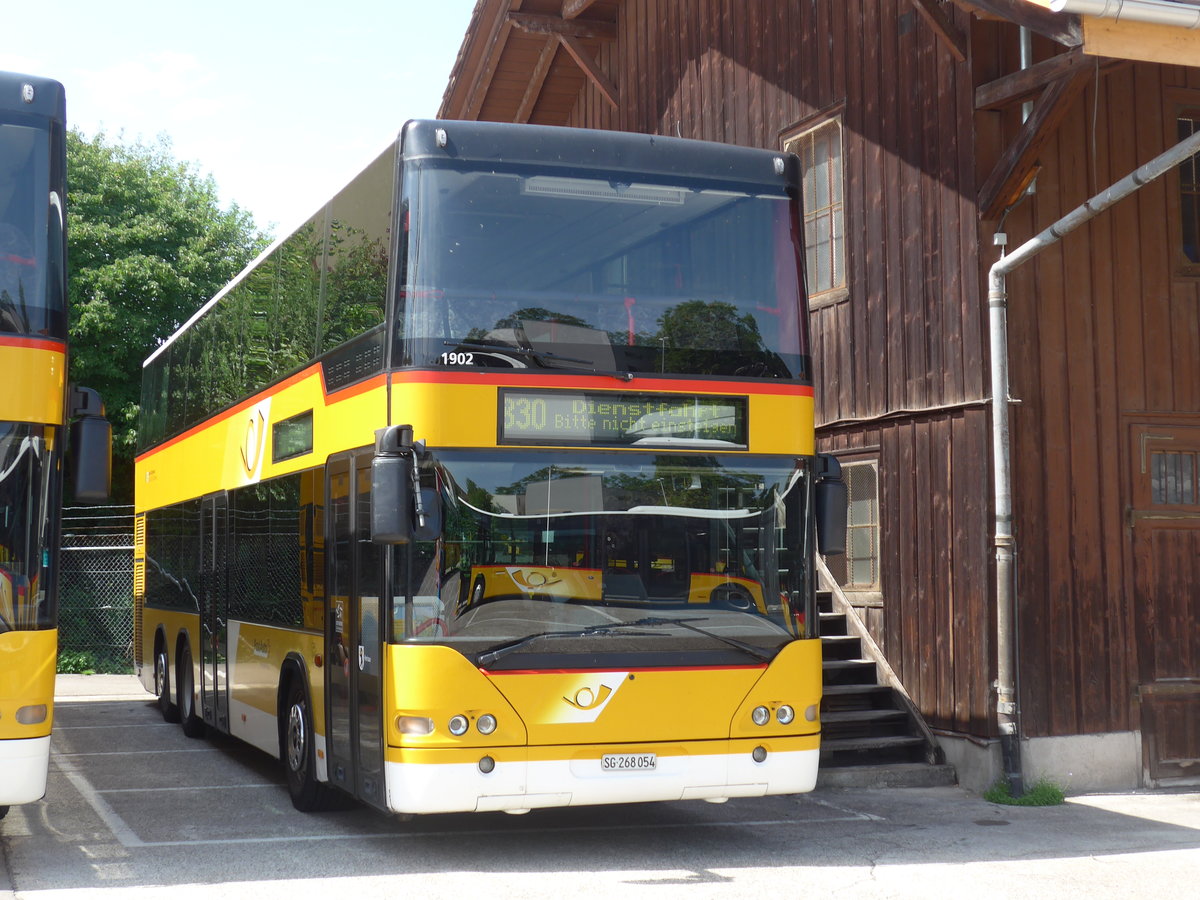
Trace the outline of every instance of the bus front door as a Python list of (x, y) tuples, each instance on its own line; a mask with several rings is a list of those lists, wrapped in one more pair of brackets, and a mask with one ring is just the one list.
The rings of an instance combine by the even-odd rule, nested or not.
[(203, 498), (201, 508), (201, 621), (200, 625), (201, 687), (201, 708), (204, 721), (223, 732), (229, 731), (227, 668), (228, 615), (226, 581), (227, 501), (224, 493)]
[(327, 467), (326, 561), (327, 565), (326, 670), (327, 746), (330, 781), (368, 804), (384, 809), (386, 804), (383, 787), (383, 670), (381, 600), (383, 548), (370, 539), (370, 454), (331, 459)]

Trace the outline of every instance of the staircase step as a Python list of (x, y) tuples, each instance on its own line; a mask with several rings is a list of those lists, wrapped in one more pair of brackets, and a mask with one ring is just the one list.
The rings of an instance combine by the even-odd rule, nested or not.
[(822, 664), (823, 677), (825, 685), (842, 684), (875, 684), (877, 676), (876, 667), (873, 661), (864, 659), (847, 659), (845, 660), (825, 660)]
[(837, 710), (821, 713), (821, 720), (825, 725), (834, 724), (865, 723), (884, 723), (894, 721), (907, 721), (908, 713), (904, 710), (893, 708), (873, 708), (871, 709)]
[(828, 754), (869, 751), (892, 750), (924, 746), (924, 739), (918, 736), (906, 735), (863, 737), (849, 738), (822, 738), (821, 745), (822, 758)]
[(844, 613), (821, 612), (819, 618), (820, 630), (820, 634), (823, 639), (830, 637), (846, 635), (848, 631)]
[(839, 684), (825, 685), (823, 691), (825, 696), (832, 697), (856, 695), (864, 695), (879, 694), (891, 697), (892, 689), (888, 686), (875, 683), (868, 684)]
[(860, 659), (862, 652), (861, 640), (857, 636), (841, 635), (823, 635), (821, 644), (822, 648), (823, 659), (830, 660)]

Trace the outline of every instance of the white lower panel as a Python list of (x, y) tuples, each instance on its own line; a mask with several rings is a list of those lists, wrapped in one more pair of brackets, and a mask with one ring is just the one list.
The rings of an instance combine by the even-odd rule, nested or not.
[(11, 805), (33, 802), (45, 795), (50, 747), (50, 736), (40, 738), (0, 740), (0, 805)]
[(607, 773), (600, 768), (599, 754), (593, 759), (497, 763), (492, 773), (482, 773), (476, 764), (447, 764), (433, 765), (386, 763), (388, 806), (397, 813), (423, 813), (508, 810), (515, 811), (545, 807), (694, 799), (714, 799), (808, 792), (813, 789), (816, 780), (819, 751), (815, 750), (770, 753), (762, 763), (755, 762), (749, 754), (659, 757), (656, 770)]
[[(233, 736), (245, 741), (278, 759), (279, 755), (278, 721), (276, 716), (266, 713), (240, 701), (230, 700), (230, 732)], [(325, 735), (317, 733), (313, 735), (314, 742), (316, 770), (315, 775), (318, 781), (328, 781)]]
[(230, 734), (243, 740), (277, 758), (279, 757), (278, 721), (276, 716), (262, 711), (243, 702), (231, 698), (229, 708)]

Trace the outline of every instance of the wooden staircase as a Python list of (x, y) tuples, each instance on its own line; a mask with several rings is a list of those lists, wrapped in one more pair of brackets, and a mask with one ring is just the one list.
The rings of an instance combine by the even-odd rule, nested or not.
[(831, 591), (818, 594), (823, 655), (824, 693), (821, 708), (822, 733), (819, 786), (844, 787), (886, 787), (947, 785), (957, 783), (953, 767), (946, 764), (936, 739), (844, 598), (836, 598)]

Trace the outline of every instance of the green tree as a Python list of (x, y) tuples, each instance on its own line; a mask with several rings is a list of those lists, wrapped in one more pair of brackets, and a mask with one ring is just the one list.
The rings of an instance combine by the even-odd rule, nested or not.
[(111, 142), (103, 132), (88, 140), (76, 131), (68, 133), (68, 232), (71, 359), (70, 380), (100, 391), (113, 427), (113, 496), (118, 503), (132, 500), (132, 473), (143, 360), (253, 258), (268, 240), (257, 230), (249, 213), (234, 205), (222, 210), (213, 177), (200, 175), (192, 164), (175, 160), (168, 140), (161, 136), (155, 144)]

